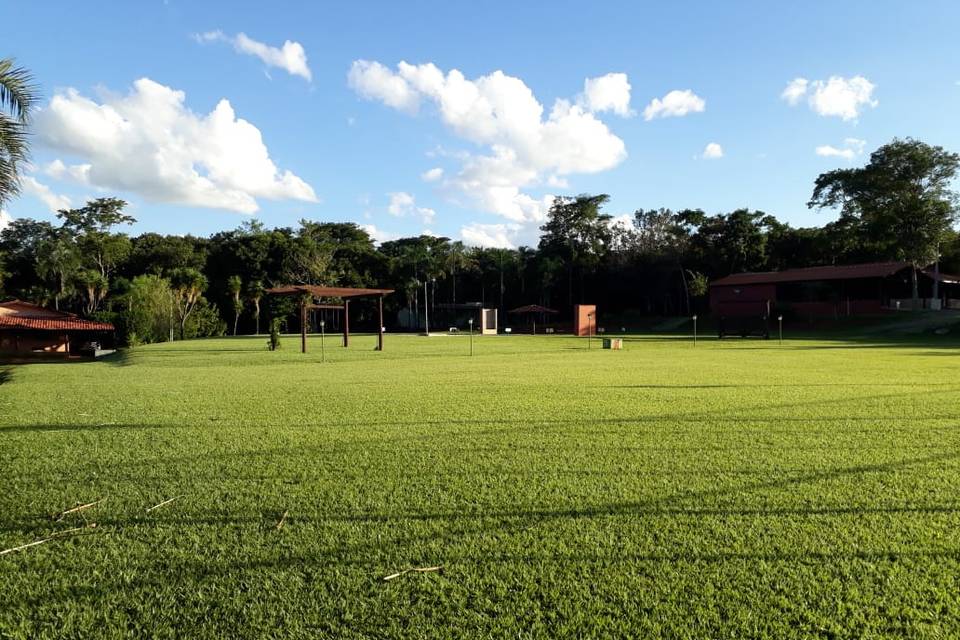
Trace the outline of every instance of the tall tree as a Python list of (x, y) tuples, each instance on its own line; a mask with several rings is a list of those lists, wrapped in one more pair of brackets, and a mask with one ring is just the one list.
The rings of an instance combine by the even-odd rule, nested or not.
[(195, 308), (207, 286), (207, 280), (205, 276), (194, 268), (179, 268), (173, 270), (170, 275), (171, 287), (175, 310), (178, 318), (180, 339), (183, 340), (185, 336), (185, 326), (188, 318)]
[(254, 311), (255, 331), (256, 335), (260, 335), (260, 327), (261, 301), (265, 293), (265, 288), (260, 280), (253, 280), (248, 282), (246, 289), (246, 296), (253, 306)]
[(80, 269), (72, 276), (77, 287), (82, 293), (85, 299), (83, 309), (85, 315), (89, 315), (97, 311), (101, 303), (106, 296), (109, 285), (107, 278), (98, 271), (93, 269)]
[(97, 269), (104, 278), (109, 279), (118, 264), (129, 255), (131, 248), (130, 239), (125, 235), (112, 233), (111, 228), (123, 224), (129, 225), (137, 221), (123, 212), (127, 202), (116, 198), (99, 198), (88, 202), (83, 208), (58, 211), (57, 217), (63, 220), (62, 228), (71, 234), (84, 257)]
[(38, 98), (38, 93), (31, 74), (25, 68), (17, 66), (14, 59), (0, 59), (0, 206), (5, 203), (19, 192), (19, 171), (29, 158), (28, 127), (32, 110)]
[(227, 290), (231, 297), (232, 309), (234, 313), (233, 332), (233, 336), (237, 335), (238, 321), (243, 309), (243, 302), (241, 298), (241, 293), (243, 286), (240, 276), (235, 275), (228, 277), (227, 284)]
[(574, 301), (573, 285), (575, 272), (579, 275), (580, 285), (579, 296), (582, 300), (584, 293), (583, 280), (587, 271), (595, 267), (604, 256), (611, 241), (610, 216), (600, 212), (601, 207), (609, 201), (609, 196), (605, 194), (598, 195), (582, 195), (575, 197), (556, 197), (549, 211), (547, 221), (541, 228), (543, 232), (540, 241), (540, 248), (544, 253), (559, 257), (565, 265), (568, 273), (568, 303), (572, 305)]
[(840, 208), (841, 217), (853, 223), (872, 244), (877, 253), (888, 259), (904, 260), (912, 264), (912, 293), (914, 309), (918, 308), (919, 291), (916, 272), (936, 259), (940, 242), (946, 237), (957, 217), (957, 193), (950, 187), (960, 165), (960, 155), (913, 139), (894, 140), (873, 152), (867, 165), (861, 168), (839, 169), (821, 174), (816, 180), (813, 194), (808, 206), (812, 208)]
[(54, 281), (54, 293), (55, 309), (59, 310), (61, 300), (66, 293), (76, 271), (80, 265), (80, 257), (74, 244), (62, 234), (58, 234), (43, 241), (38, 248), (36, 268), (39, 276)]

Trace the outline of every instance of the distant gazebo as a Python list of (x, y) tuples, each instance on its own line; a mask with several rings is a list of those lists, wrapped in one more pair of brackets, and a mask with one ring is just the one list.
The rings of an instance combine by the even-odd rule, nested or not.
[(541, 319), (541, 324), (543, 324), (547, 315), (555, 315), (559, 313), (558, 311), (544, 306), (534, 304), (519, 307), (508, 311), (509, 314), (523, 316), (529, 318), (532, 328), (532, 333), (536, 335), (536, 321), (538, 317)]
[[(301, 350), (306, 354), (307, 317), (308, 309), (331, 309), (342, 310), (343, 320), (342, 324), (344, 347), (349, 347), (349, 315), (350, 301), (355, 298), (376, 297), (378, 301), (378, 337), (377, 350), (382, 351), (384, 330), (383, 319), (383, 297), (395, 291), (390, 289), (376, 289), (333, 287), (329, 287), (314, 285), (281, 285), (267, 290), (266, 294), (281, 296), (296, 296), (300, 298)], [(342, 304), (323, 303), (322, 299), (337, 298), (342, 300)], [(319, 304), (311, 300), (321, 300)]]

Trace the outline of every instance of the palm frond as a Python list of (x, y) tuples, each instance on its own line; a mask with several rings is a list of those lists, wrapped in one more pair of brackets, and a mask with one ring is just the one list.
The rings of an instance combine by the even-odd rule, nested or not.
[(16, 66), (13, 58), (0, 59), (0, 107), (10, 112), (12, 116), (22, 123), (27, 122), (34, 106), (39, 98), (39, 90), (34, 81), (32, 74), (25, 68)]

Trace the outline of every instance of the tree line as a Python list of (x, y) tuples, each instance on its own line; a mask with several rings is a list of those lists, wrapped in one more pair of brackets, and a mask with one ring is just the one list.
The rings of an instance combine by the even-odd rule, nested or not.
[[(265, 289), (283, 283), (396, 289), (386, 300), (387, 323), (395, 327), (399, 311), (419, 320), (424, 309), (476, 301), (505, 313), (514, 307), (533, 303), (555, 308), (568, 318), (574, 303), (596, 303), (606, 316), (627, 323), (642, 316), (680, 315), (704, 310), (708, 281), (731, 273), (883, 260), (905, 260), (924, 268), (940, 256), (943, 271), (960, 271), (960, 239), (954, 227), (957, 200), (950, 186), (958, 166), (958, 155), (914, 140), (896, 140), (874, 152), (867, 166), (826, 172), (816, 179), (809, 206), (840, 208), (840, 218), (823, 226), (796, 228), (767, 213), (748, 209), (709, 215), (702, 210), (636, 209), (629, 225), (616, 224), (604, 208), (610, 198), (604, 194), (555, 198), (537, 246), (514, 249), (470, 247), (449, 238), (422, 235), (377, 243), (357, 224), (301, 220), (298, 226), (268, 229), (255, 220), (205, 238), (147, 233), (131, 237), (122, 230), (134, 221), (119, 198), (99, 198), (78, 209), (59, 211), (56, 223), (17, 218), (0, 235), (0, 286), (3, 294), (114, 322), (128, 343), (225, 334), (265, 332), (268, 318), (294, 318), (292, 300), (265, 298)], [(373, 311), (356, 304), (358, 327), (373, 321)]]

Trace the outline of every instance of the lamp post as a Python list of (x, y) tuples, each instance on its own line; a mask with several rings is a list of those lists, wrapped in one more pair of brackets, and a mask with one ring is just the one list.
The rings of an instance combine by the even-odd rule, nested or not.
[(778, 315), (779, 338), (779, 345), (782, 346), (783, 340), (783, 335), (782, 326), (783, 318), (782, 314)]
[(593, 319), (595, 314), (591, 312), (587, 314), (588, 318), (588, 350), (592, 348), (592, 338), (594, 322)]
[(693, 338), (694, 348), (697, 344), (697, 323), (698, 317), (695, 313), (692, 317), (693, 323)]
[(325, 329), (325, 320), (320, 320), (319, 324), (321, 331), (321, 362), (324, 363), (325, 361), (325, 349), (324, 345)]
[(470, 351), (470, 355), (473, 356), (474, 355), (473, 338), (473, 328), (474, 320), (471, 316), (468, 321), (469, 325), (469, 329)]

